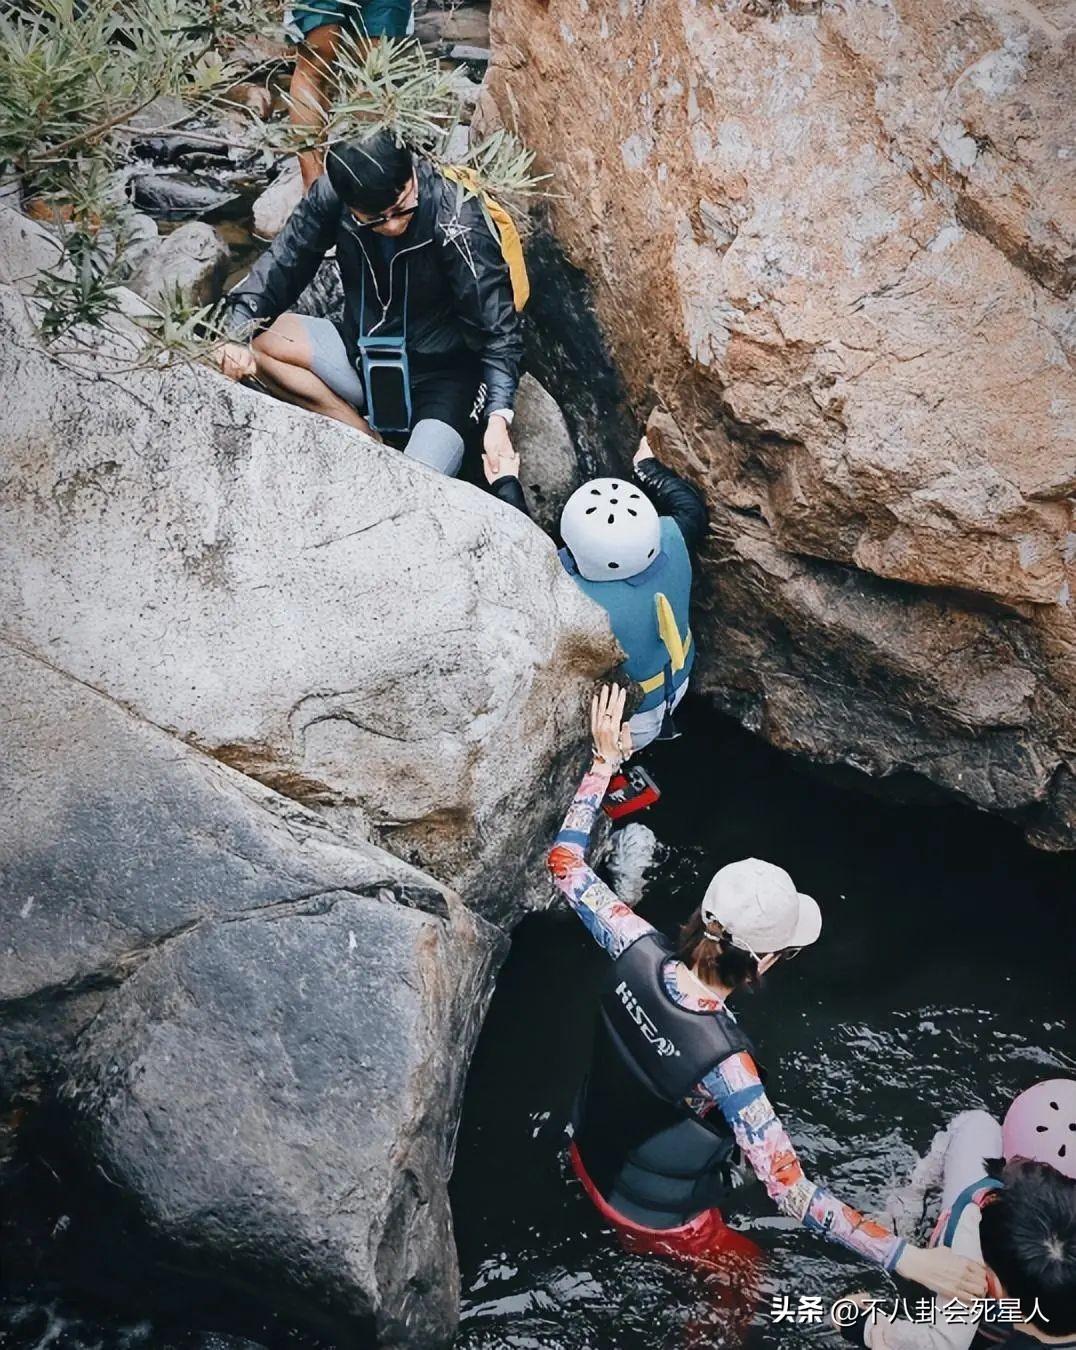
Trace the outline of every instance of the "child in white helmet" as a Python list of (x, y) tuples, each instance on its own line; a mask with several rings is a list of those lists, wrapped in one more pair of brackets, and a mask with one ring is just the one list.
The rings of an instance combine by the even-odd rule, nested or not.
[[(645, 435), (633, 460), (633, 478), (609, 477), (594, 479), (574, 491), (561, 514), (562, 563), (579, 586), (608, 612), (613, 631), (626, 655), (620, 673), (641, 687), (642, 698), (630, 721), (633, 748), (638, 752), (661, 735), (673, 736), (672, 713), (685, 694), (695, 654), (689, 619), (693, 561), (707, 531), (708, 516), (702, 495), (656, 458)], [(495, 495), (526, 513), (528, 508), (518, 478), (518, 458), (493, 462), (488, 455), (484, 457), (485, 474)]]

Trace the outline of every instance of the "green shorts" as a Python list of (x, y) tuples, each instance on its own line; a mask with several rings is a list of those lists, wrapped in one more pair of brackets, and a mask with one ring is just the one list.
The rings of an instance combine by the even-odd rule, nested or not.
[(411, 15), (411, 0), (297, 0), (285, 13), (285, 31), (291, 42), (300, 43), (316, 28), (331, 24), (344, 26), (361, 36), (402, 38), (407, 34)]

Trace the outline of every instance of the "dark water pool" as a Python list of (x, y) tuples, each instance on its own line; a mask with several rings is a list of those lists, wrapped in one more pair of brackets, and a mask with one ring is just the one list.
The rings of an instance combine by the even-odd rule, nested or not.
[[(691, 733), (654, 758), (664, 797), (649, 821), (663, 843), (660, 870), (639, 910), (669, 932), (691, 910), (712, 872), (726, 861), (752, 855), (779, 863), (822, 905), (826, 923), (817, 949), (774, 973), (761, 993), (739, 1000), (738, 1012), (771, 1069), (772, 1094), (808, 1171), (858, 1208), (876, 1209), (953, 1112), (976, 1105), (1000, 1112), (1015, 1093), (1040, 1077), (1071, 1073), (1076, 1065), (1072, 981), (1076, 866), (1071, 857), (1036, 854), (1004, 823), (951, 807), (898, 806), (819, 781), (734, 726), (691, 708), (686, 719)], [(560, 1130), (586, 1062), (596, 991), (608, 962), (571, 915), (558, 920), (532, 920), (519, 931), (496, 994), (471, 1074), (453, 1188), (465, 1294), (461, 1345), (469, 1350), (578, 1350), (736, 1345), (708, 1280), (667, 1263), (622, 1254), (562, 1165)], [(825, 1328), (770, 1323), (769, 1299), (774, 1291), (832, 1298), (856, 1286), (886, 1290), (887, 1280), (833, 1244), (803, 1232), (756, 1194), (743, 1221), (768, 1256), (761, 1308), (746, 1341), (753, 1346), (843, 1343)]]
[[(950, 807), (901, 807), (821, 782), (731, 724), (687, 708), (688, 734), (653, 760), (665, 797), (650, 819), (663, 844), (661, 869), (641, 908), (654, 922), (670, 928), (691, 909), (712, 871), (725, 861), (754, 854), (780, 864), (824, 906), (825, 929), (816, 950), (774, 974), (763, 993), (740, 1002), (740, 1014), (772, 1072), (772, 1092), (809, 1172), (860, 1208), (874, 1208), (954, 1111), (977, 1104), (999, 1112), (1018, 1089), (1045, 1075), (1076, 1072), (1072, 980), (1076, 861), (1035, 853), (1005, 824)], [(497, 990), (470, 1077), (452, 1192), (465, 1289), (460, 1350), (650, 1350), (737, 1344), (709, 1280), (666, 1263), (625, 1256), (612, 1242), (562, 1165), (561, 1128), (587, 1057), (596, 991), (607, 962), (571, 915), (531, 920), (520, 929)], [(95, 1238), (95, 1204), (73, 1199), (42, 1163), (23, 1188), (35, 1211), (22, 1213), (23, 1194), (9, 1190), (0, 1235), (0, 1345), (6, 1350), (313, 1350), (319, 1342), (164, 1274), (149, 1252), (139, 1264)], [(852, 1287), (885, 1288), (885, 1280), (833, 1245), (801, 1232), (756, 1195), (741, 1220), (768, 1255), (761, 1310), (747, 1338), (749, 1346), (839, 1345), (825, 1328), (767, 1325), (769, 1293), (833, 1296)]]

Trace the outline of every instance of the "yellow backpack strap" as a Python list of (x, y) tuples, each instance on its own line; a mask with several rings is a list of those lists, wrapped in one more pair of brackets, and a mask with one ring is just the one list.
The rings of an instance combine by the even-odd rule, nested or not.
[(668, 654), (673, 673), (677, 673), (684, 667), (691, 640), (690, 630), (683, 641), (681, 639), (673, 609), (666, 596), (658, 591), (655, 596), (656, 616), (659, 635)]
[(514, 305), (517, 312), (523, 310), (529, 298), (530, 288), (524, 257), (522, 243), (517, 227), (508, 212), (491, 196), (479, 187), (474, 171), (467, 166), (457, 165), (443, 165), (439, 167), (443, 176), (449, 180), (460, 184), (480, 200), (493, 227), (501, 249), (502, 255), (509, 269)]

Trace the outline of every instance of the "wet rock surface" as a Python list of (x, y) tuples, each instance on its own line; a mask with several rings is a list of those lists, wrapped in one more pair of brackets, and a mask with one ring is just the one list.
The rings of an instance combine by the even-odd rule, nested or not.
[(346, 842), (318, 817), (172, 738), (40, 660), (5, 644), (0, 651), (4, 758), (9, 787), (0, 817), (0, 889), (19, 903), (6, 923), (0, 991), (4, 1013), (0, 1049), (6, 1090), (32, 1080), (66, 1103), (88, 1169), (101, 1168), (114, 1188), (134, 1199), (151, 1236), (168, 1240), (175, 1258), (238, 1281), (258, 1281), (297, 1307), (364, 1328), (382, 1343), (430, 1344), (444, 1340), (454, 1324), (456, 1270), (446, 1192), (461, 1085), (504, 940), (433, 880), (374, 847)]
[(133, 175), (130, 180), (132, 200), (138, 209), (160, 218), (189, 220), (195, 217), (205, 220), (235, 219), (245, 214), (247, 205), (241, 193), (228, 187), (204, 180), (190, 173), (177, 171), (172, 173), (145, 173)]
[[(666, 416), (672, 462), (705, 483), (718, 518), (698, 680), (777, 743), (886, 775), (914, 775), (1022, 820), (1039, 844), (1076, 844), (1071, 770), (1076, 682), (1071, 540), (1076, 462), (1067, 306), (1075, 213), (1064, 154), (1066, 14), (970, 0), (938, 16), (933, 5), (708, 8), (664, 0), (643, 9), (500, 7), (494, 12), (491, 87), (498, 111), (557, 175), (551, 221), (569, 264), (588, 277), (601, 326), (640, 420), (657, 404)], [(979, 673), (955, 694), (932, 663), (944, 627), (974, 643)], [(746, 556), (764, 544), (801, 583), (764, 587)], [(835, 640), (830, 608), (814, 603), (840, 575), (845, 613), (860, 637)], [(726, 629), (767, 653), (768, 676), (729, 657)], [(900, 708), (911, 721), (898, 736), (888, 690), (918, 684)], [(1011, 747), (983, 772), (977, 737)], [(893, 626), (879, 597), (900, 592), (905, 623)], [(550, 387), (568, 406), (587, 399)]]

